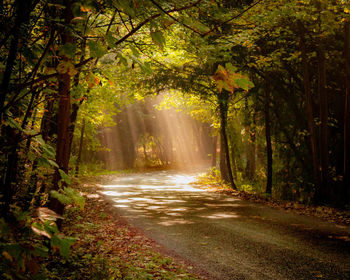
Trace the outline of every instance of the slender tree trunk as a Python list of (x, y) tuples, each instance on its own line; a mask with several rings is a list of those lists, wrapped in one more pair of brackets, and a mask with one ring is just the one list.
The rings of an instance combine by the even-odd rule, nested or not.
[(237, 178), (237, 169), (236, 158), (236, 154), (235, 150), (236, 148), (234, 144), (233, 143), (232, 141), (231, 146), (231, 155), (232, 167), (232, 171), (234, 178), (238, 179)]
[(331, 193), (329, 183), (329, 174), (328, 151), (328, 104), (326, 86), (326, 78), (325, 57), (323, 49), (319, 48), (317, 56), (318, 56), (318, 89), (320, 112), (320, 119), (321, 123), (320, 128), (319, 146), (320, 152), (320, 168), (321, 184), (318, 189), (316, 193), (316, 198), (319, 203), (324, 203), (330, 200)]
[[(0, 207), (1, 216), (7, 217), (9, 213), (9, 207), (12, 202), (12, 198), (14, 194), (14, 187), (17, 178), (18, 164), (18, 146), (20, 139), (20, 132), (16, 129), (8, 126), (3, 128), (3, 129), (0, 133), (7, 138), (4, 144), (2, 141), (1, 146), (6, 144), (9, 148), (6, 166), (6, 170), (0, 180), (0, 194), (2, 203)], [(11, 77), (15, 66), (19, 43), (20, 42), (21, 26), (29, 21), (30, 15), (34, 5), (32, 7), (32, 1), (18, 0), (13, 4), (16, 6), (16, 16), (13, 31), (13, 36), (10, 45), (5, 68), (2, 77), (0, 88), (0, 123), (3, 120), (4, 106), (6, 98), (9, 92)]]
[[(58, 80), (59, 86), (58, 90), (59, 94), (58, 119), (57, 134), (56, 157), (56, 161), (60, 169), (67, 173), (68, 173), (69, 159), (70, 139), (69, 134), (70, 112), (71, 104), (70, 100), (71, 80), (71, 75), (67, 72), (58, 75)], [(65, 24), (70, 24), (73, 17), (72, 10), (72, 2), (68, 0), (65, 0)], [(64, 207), (57, 199), (51, 198), (50, 200), (49, 207), (58, 214), (62, 214)], [(68, 29), (65, 29), (62, 38), (62, 44), (73, 43), (73, 39)], [(56, 170), (54, 178), (54, 184), (53, 189), (57, 190), (60, 177), (58, 170)], [(70, 60), (67, 56), (62, 56), (62, 61), (70, 62)]]
[(219, 163), (219, 167), (221, 174), (221, 179), (226, 182), (229, 182), (229, 173), (226, 162), (226, 152), (225, 148), (224, 137), (222, 134), (222, 130), (220, 128), (220, 146)]
[(18, 47), (20, 36), (21, 25), (29, 20), (30, 14), (32, 10), (32, 1), (28, 0), (17, 0), (15, 3), (16, 9), (16, 13), (17, 13), (12, 34), (13, 36), (11, 41), (8, 55), (4, 72), (2, 78), (0, 89), (0, 121), (2, 120), (3, 114), (4, 103), (7, 95), (10, 83), (11, 76), (14, 69)]
[[(223, 90), (220, 94), (219, 102), (220, 118), (220, 122), (221, 138), (222, 144), (221, 149), (223, 147), (226, 164), (228, 175), (229, 182), (231, 185), (232, 189), (237, 189), (233, 179), (231, 164), (230, 159), (229, 150), (228, 139), (226, 130), (227, 124), (227, 120), (228, 102), (229, 96), (228, 92), (224, 91)], [(220, 158), (220, 163), (221, 161), (221, 156)]]
[(79, 144), (78, 157), (77, 157), (75, 173), (77, 176), (79, 173), (79, 171), (81, 159), (83, 146), (84, 137), (86, 122), (85, 118), (84, 118), (82, 123), (81, 134)]
[(265, 84), (265, 103), (264, 107), (265, 123), (265, 131), (266, 143), (267, 165), (267, 176), (266, 189), (266, 193), (271, 194), (272, 190), (272, 183), (273, 163), (272, 152), (271, 133), (270, 111), (270, 96), (269, 81), (269, 77), (270, 76), (266, 75)]
[(249, 129), (249, 139), (247, 142), (247, 161), (245, 173), (245, 177), (250, 180), (253, 180), (254, 178), (256, 168), (255, 155), (255, 128), (254, 128), (251, 126), (247, 126), (246, 130), (248, 131)]
[(301, 38), (300, 39), (300, 44), (302, 60), (302, 64), (304, 83), (304, 87), (306, 106), (306, 110), (308, 127), (310, 136), (309, 135), (310, 141), (311, 149), (313, 165), (313, 170), (316, 188), (317, 190), (321, 184), (320, 169), (319, 161), (318, 156), (318, 151), (316, 143), (316, 137), (314, 119), (313, 115), (312, 100), (310, 80), (309, 67), (307, 59), (306, 47), (304, 33), (304, 27), (300, 24), (301, 28), (300, 29)]
[(345, 205), (350, 201), (350, 21), (345, 22), (345, 50), (344, 55), (345, 53), (346, 79), (346, 87), (345, 100), (344, 123), (344, 171), (342, 193), (342, 197)]
[[(82, 98), (79, 103), (73, 103), (72, 105), (70, 118), (69, 131), (69, 142), (70, 140), (69, 149), (69, 154), (71, 154), (71, 148), (74, 136), (75, 126), (78, 115), (79, 110), (81, 105), (83, 104), (84, 98)], [(77, 73), (74, 77), (73, 87), (77, 87), (79, 85), (82, 68), (79, 68)], [(80, 63), (84, 61), (85, 57), (86, 47), (86, 39), (84, 39), (81, 46), (81, 51), (82, 53), (80, 59)]]

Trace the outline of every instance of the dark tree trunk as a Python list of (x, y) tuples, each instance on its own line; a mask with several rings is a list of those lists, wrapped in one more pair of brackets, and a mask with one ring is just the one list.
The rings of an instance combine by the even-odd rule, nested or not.
[(344, 172), (342, 194), (343, 203), (346, 204), (350, 201), (350, 23), (349, 21), (345, 23), (345, 55), (346, 77), (346, 87), (345, 100), (344, 123)]
[(220, 146), (219, 163), (219, 167), (221, 175), (221, 179), (226, 182), (229, 182), (229, 173), (226, 162), (226, 152), (224, 140), (221, 129), (220, 130)]
[(271, 132), (270, 111), (270, 94), (269, 83), (269, 79), (268, 75), (266, 75), (265, 84), (265, 90), (264, 88), (265, 94), (264, 114), (265, 116), (265, 131), (266, 143), (267, 165), (267, 176), (266, 189), (266, 193), (271, 194), (272, 190), (272, 182), (273, 162), (272, 153)]
[(12, 73), (13, 72), (16, 59), (21, 32), (21, 25), (29, 21), (30, 14), (34, 6), (30, 0), (17, 0), (15, 3), (16, 9), (16, 13), (17, 13), (12, 34), (14, 35), (11, 41), (7, 60), (5, 69), (2, 78), (0, 89), (0, 121), (2, 120), (3, 114), (4, 102), (5, 102), (9, 87)]
[(2, 196), (1, 201), (2, 199), (1, 212), (1, 216), (6, 217), (8, 216), (10, 207), (14, 193), (14, 185), (17, 179), (18, 161), (18, 152), (17, 150), (20, 136), (18, 130), (14, 129), (8, 126), (5, 130), (9, 141), (11, 141), (12, 145), (8, 142), (9, 151), (8, 152), (6, 172), (4, 177), (4, 181), (1, 182), (2, 186), (1, 191)]
[[(225, 159), (224, 157), (226, 168), (227, 168), (228, 181), (233, 189), (237, 189), (233, 179), (231, 164), (230, 159), (229, 150), (228, 139), (226, 130), (227, 124), (227, 119), (228, 105), (229, 95), (227, 91), (223, 91), (220, 93), (219, 100), (220, 121), (220, 125), (221, 147), (220, 164), (222, 161), (222, 152), (223, 152)], [(227, 178), (222, 178), (226, 179), (227, 181)]]
[(316, 137), (314, 120), (312, 104), (311, 86), (310, 81), (309, 67), (307, 57), (304, 31), (304, 27), (300, 24), (300, 32), (301, 36), (300, 40), (300, 44), (302, 60), (303, 77), (304, 81), (304, 87), (306, 107), (307, 120), (308, 126), (312, 157), (314, 178), (315, 182), (315, 188), (318, 189), (321, 184), (320, 169), (319, 161), (318, 156), (318, 151), (316, 143)]
[[(58, 80), (59, 86), (58, 90), (59, 96), (58, 119), (57, 126), (57, 135), (56, 158), (56, 162), (61, 170), (62, 170), (68, 174), (69, 161), (70, 139), (69, 134), (70, 112), (71, 105), (70, 100), (71, 81), (71, 77), (69, 73), (63, 73), (58, 75)], [(64, 1), (66, 7), (64, 13), (65, 20), (65, 24), (69, 25), (73, 17), (72, 10), (72, 2), (68, 0)], [(51, 197), (49, 207), (54, 211), (59, 214), (63, 214), (64, 206), (56, 199)], [(65, 29), (62, 35), (62, 44), (73, 43), (73, 39), (68, 29)], [(56, 170), (54, 178), (54, 184), (53, 189), (56, 190), (59, 188), (58, 184), (60, 177), (58, 170)], [(62, 55), (62, 61), (71, 61), (68, 57)]]
[(318, 203), (325, 203), (329, 201), (331, 197), (331, 192), (329, 184), (329, 174), (328, 151), (328, 104), (326, 86), (326, 77), (325, 58), (324, 51), (320, 48), (317, 55), (318, 57), (318, 91), (319, 99), (320, 115), (320, 119), (321, 123), (320, 128), (319, 147), (320, 151), (320, 170), (321, 184), (316, 191), (315, 197)]
[[(80, 103), (73, 103), (72, 105), (70, 118), (69, 131), (69, 154), (71, 154), (71, 148), (73, 140), (75, 128), (75, 126), (78, 115), (79, 110), (81, 105), (83, 104), (84, 98), (83, 98), (78, 102)], [(86, 39), (85, 38), (82, 43), (81, 50), (82, 53), (80, 59), (80, 63), (84, 62), (85, 56), (86, 43)], [(79, 84), (80, 80), (81, 70), (83, 68), (79, 68), (77, 73), (74, 77), (74, 85), (72, 86), (77, 87)]]
[[(2, 178), (0, 180), (0, 194), (2, 195), (0, 207), (0, 214), (5, 217), (9, 214), (9, 207), (12, 202), (12, 198), (14, 193), (14, 185), (16, 181), (18, 169), (18, 146), (21, 134), (17, 129), (7, 126), (1, 131), (2, 135), (6, 137), (5, 143), (1, 143), (1, 148), (8, 147), (8, 152), (6, 168)], [(30, 14), (34, 6), (30, 0), (17, 0), (14, 5), (16, 6), (16, 16), (13, 31), (13, 36), (10, 45), (7, 59), (0, 86), (0, 123), (3, 118), (5, 100), (9, 92), (10, 82), (16, 61), (21, 31), (21, 26), (29, 21)]]
[(237, 170), (236, 157), (236, 153), (235, 149), (237, 148), (235, 146), (232, 142), (231, 144), (231, 155), (232, 167), (232, 171), (234, 178), (238, 179), (237, 178)]

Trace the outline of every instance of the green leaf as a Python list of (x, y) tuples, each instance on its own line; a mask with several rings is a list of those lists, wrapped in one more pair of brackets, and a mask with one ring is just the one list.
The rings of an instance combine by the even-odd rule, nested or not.
[(151, 67), (149, 62), (144, 62), (146, 63), (140, 64), (140, 66), (142, 71), (148, 74), (152, 74), (153, 72), (152, 68)]
[(74, 203), (82, 209), (84, 209), (85, 203), (85, 199), (78, 191), (74, 189), (69, 187), (65, 187), (63, 191), (66, 195), (74, 201)]
[(37, 161), (38, 166), (46, 168), (50, 168), (51, 166), (49, 160), (45, 157), (42, 156), (38, 158)]
[(44, 236), (50, 239), (51, 238), (51, 234), (46, 230), (45, 229), (43, 224), (36, 222), (34, 222), (31, 226), (32, 231), (36, 234), (40, 236)]
[(140, 55), (139, 51), (132, 45), (129, 46), (132, 51), (132, 52), (135, 57), (139, 57)]
[(62, 170), (60, 169), (58, 170), (62, 181), (67, 182), (65, 183), (69, 184), (71, 183), (71, 179), (69, 175), (68, 175)]
[(69, 197), (66, 195), (54, 190), (53, 189), (50, 193), (52, 197), (56, 198), (58, 200), (63, 204), (65, 205), (72, 204), (73, 202), (73, 200)]
[(34, 254), (41, 257), (45, 257), (47, 256), (49, 251), (47, 247), (41, 245), (37, 245), (35, 246), (34, 247)]
[(189, 26), (196, 30), (205, 33), (203, 32), (207, 32), (211, 29), (210, 28), (200, 22), (195, 20), (192, 18), (186, 17), (182, 17), (182, 21), (184, 24)]
[(235, 67), (230, 63), (226, 63), (225, 66), (225, 68), (229, 70), (233, 73), (235, 73), (237, 71), (237, 67)]
[(52, 160), (48, 160), (48, 163), (52, 166), (58, 168), (59, 168), (58, 164), (54, 161)]
[(121, 63), (123, 63), (124, 66), (128, 66), (128, 62), (126, 58), (120, 53), (119, 54), (118, 52), (117, 57)]
[(154, 43), (158, 45), (161, 49), (163, 49), (165, 44), (165, 39), (162, 32), (158, 30), (158, 31), (151, 32), (151, 34), (150, 34), (152, 39)]
[(55, 158), (56, 154), (55, 149), (50, 145), (45, 143), (42, 147), (44, 153), (44, 157), (45, 156), (49, 158), (53, 158), (51, 159)]
[(76, 49), (76, 45), (75, 45), (71, 43), (67, 43), (62, 46), (60, 46), (59, 50), (59, 54), (62, 55), (64, 55), (68, 57), (73, 59), (75, 57)]
[(132, 17), (135, 17), (136, 13), (136, 12), (130, 5), (130, 1), (128, 0), (118, 0), (117, 5), (118, 6), (123, 10), (123, 12)]
[(240, 79), (236, 79), (236, 83), (238, 86), (239, 87), (245, 90), (247, 90), (253, 85), (252, 82), (250, 82), (248, 78), (238, 78)]
[(116, 40), (111, 33), (108, 33), (106, 37), (106, 39), (107, 43), (110, 48), (115, 48), (116, 46)]
[(70, 251), (70, 247), (77, 239), (69, 237), (62, 237), (58, 235), (53, 235), (51, 241), (51, 246), (59, 247), (59, 250), (62, 257), (67, 258), (69, 257)]
[(105, 45), (104, 47), (100, 42), (93, 41), (89, 41), (87, 44), (90, 50), (91, 57), (92, 56), (96, 58), (100, 58), (107, 53), (107, 49)]

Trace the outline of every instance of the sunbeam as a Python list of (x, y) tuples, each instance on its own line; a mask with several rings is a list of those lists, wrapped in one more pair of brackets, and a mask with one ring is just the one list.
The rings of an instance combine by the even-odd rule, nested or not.
[(148, 97), (143, 100), (127, 106), (115, 117), (116, 126), (103, 129), (101, 138), (103, 139), (104, 150), (101, 154), (101, 158), (108, 169), (118, 169), (149, 168), (156, 167), (185, 169), (202, 165), (209, 165), (212, 142), (212, 138), (206, 125), (196, 120), (182, 112), (178, 111), (173, 108), (158, 108), (158, 104), (162, 102), (164, 98), (164, 94), (154, 97)]

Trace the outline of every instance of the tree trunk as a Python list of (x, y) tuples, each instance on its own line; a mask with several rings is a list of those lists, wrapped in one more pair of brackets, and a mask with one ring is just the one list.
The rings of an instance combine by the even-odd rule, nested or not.
[(315, 189), (318, 189), (321, 184), (320, 171), (319, 161), (318, 156), (318, 151), (316, 143), (315, 125), (314, 122), (312, 103), (311, 88), (309, 71), (309, 67), (307, 59), (306, 47), (304, 33), (304, 27), (300, 24), (301, 28), (300, 29), (301, 38), (300, 39), (300, 44), (302, 60), (303, 75), (304, 81), (304, 87), (306, 106), (307, 121), (308, 125), (312, 157), (313, 165), (313, 169), (315, 184)]
[(232, 142), (231, 145), (231, 155), (232, 167), (232, 171), (234, 178), (238, 179), (237, 178), (237, 172), (236, 155), (235, 150), (236, 148), (234, 144)]
[(343, 203), (346, 204), (350, 201), (350, 21), (345, 23), (345, 53), (344, 51), (345, 56), (346, 76), (346, 87), (345, 100), (344, 123), (344, 168), (343, 166), (344, 171), (342, 191), (342, 195)]
[(270, 94), (269, 83), (269, 79), (268, 75), (266, 75), (265, 84), (265, 90), (264, 88), (265, 94), (264, 114), (265, 116), (265, 131), (266, 143), (267, 165), (267, 176), (266, 189), (266, 193), (271, 194), (272, 190), (272, 179), (273, 165), (272, 167), (273, 162), (272, 153), (271, 132), (270, 111)]
[(230, 184), (233, 189), (237, 189), (233, 179), (231, 164), (230, 160), (229, 149), (227, 134), (226, 129), (227, 125), (227, 121), (228, 103), (229, 95), (227, 91), (222, 91), (220, 94), (219, 102), (220, 120), (221, 143), (222, 143), (221, 147), (220, 156), (220, 163), (222, 160), (222, 152), (224, 152), (225, 159), (225, 163), (227, 170), (228, 180)]
[(328, 105), (326, 85), (326, 79), (325, 58), (324, 51), (320, 48), (317, 53), (318, 61), (318, 89), (320, 112), (320, 119), (321, 123), (320, 128), (319, 147), (320, 151), (320, 170), (321, 184), (316, 191), (316, 200), (320, 203), (324, 203), (330, 200), (331, 192), (329, 184), (329, 174), (328, 151)]
[(2, 80), (0, 88), (0, 121), (2, 120), (4, 104), (5, 102), (9, 87), (12, 73), (14, 69), (18, 48), (20, 37), (21, 32), (20, 32), (22, 24), (29, 21), (30, 14), (34, 6), (30, 0), (17, 0), (15, 3), (16, 9), (16, 13), (17, 13), (12, 34), (13, 36), (10, 45), (9, 51), (5, 69), (3, 73)]
[[(58, 80), (59, 86), (58, 90), (59, 96), (58, 119), (57, 134), (56, 161), (60, 169), (68, 174), (69, 160), (70, 137), (69, 136), (70, 111), (71, 105), (70, 99), (71, 81), (71, 75), (67, 72), (58, 75)], [(68, 0), (64, 1), (65, 5), (65, 24), (69, 25), (73, 17), (72, 10), (72, 2)], [(58, 214), (62, 214), (64, 207), (57, 199), (51, 198), (50, 200), (49, 207)], [(65, 29), (62, 38), (62, 44), (73, 43), (73, 39), (68, 29)], [(58, 170), (56, 170), (54, 178), (54, 184), (53, 189), (56, 190), (59, 188), (58, 183), (60, 176)], [(66, 56), (62, 56), (62, 61), (70, 62), (70, 59)]]
[(226, 182), (229, 182), (229, 173), (226, 162), (226, 153), (224, 140), (223, 140), (224, 138), (222, 134), (222, 130), (220, 128), (220, 143), (219, 166), (220, 171), (221, 175), (221, 179)]
[(78, 175), (79, 173), (80, 164), (81, 160), (83, 145), (84, 137), (86, 122), (85, 118), (84, 118), (82, 123), (81, 134), (79, 143), (79, 147), (77, 159), (76, 164), (75, 174)]

